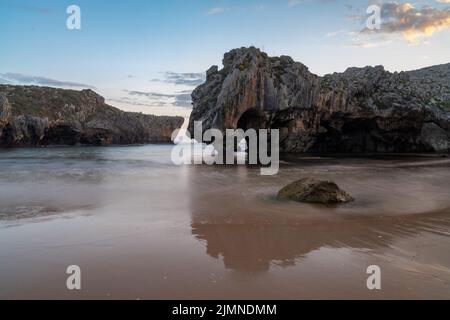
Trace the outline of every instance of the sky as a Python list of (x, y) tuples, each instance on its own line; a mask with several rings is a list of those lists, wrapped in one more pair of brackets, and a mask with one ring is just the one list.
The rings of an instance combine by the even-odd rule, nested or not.
[[(389, 71), (403, 71), (450, 62), (450, 0), (387, 1), (375, 0), (129, 0), (38, 0), (0, 0), (0, 83), (50, 86), (77, 89), (90, 88), (104, 96), (108, 103), (124, 110), (160, 115), (180, 115), (188, 118), (191, 110), (190, 92), (204, 81), (205, 71), (212, 65), (221, 65), (223, 54), (235, 47), (256, 46), (271, 55), (288, 55), (308, 66), (312, 72), (319, 75), (344, 71), (350, 66), (383, 65)], [(71, 4), (80, 7), (80, 29), (69, 29), (66, 22), (71, 15), (66, 10)], [(375, 4), (380, 10), (379, 28), (370, 31), (366, 25), (373, 12), (366, 9)]]

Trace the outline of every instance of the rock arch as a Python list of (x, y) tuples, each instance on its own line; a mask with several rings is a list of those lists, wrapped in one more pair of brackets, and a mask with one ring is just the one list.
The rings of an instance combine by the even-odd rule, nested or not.
[[(414, 71), (395, 73), (386, 72), (382, 66), (347, 69), (344, 73), (336, 73), (320, 77), (311, 73), (306, 66), (286, 56), (270, 57), (254, 47), (235, 49), (225, 54), (221, 71), (216, 65), (207, 71), (207, 81), (192, 92), (193, 108), (188, 129), (193, 132), (193, 123), (201, 120), (204, 130), (215, 128), (223, 132), (227, 129), (280, 129), (280, 152), (311, 153), (369, 153), (450, 152), (450, 95), (448, 88), (450, 81), (450, 63)], [(426, 83), (433, 83), (432, 88)]]

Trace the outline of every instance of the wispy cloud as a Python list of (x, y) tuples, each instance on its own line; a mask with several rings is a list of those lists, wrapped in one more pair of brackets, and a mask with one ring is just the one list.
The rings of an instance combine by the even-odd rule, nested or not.
[(210, 15), (214, 15), (222, 13), (228, 10), (228, 8), (224, 7), (215, 7), (208, 10), (207, 14)]
[(181, 85), (195, 87), (205, 82), (206, 78), (205, 73), (180, 73), (169, 71), (165, 71), (161, 79), (152, 79), (151, 82), (161, 82), (168, 83), (176, 85)]
[(48, 7), (37, 6), (30, 4), (19, 3), (15, 2), (16, 3), (9, 1), (4, 0), (0, 2), (0, 6), (5, 6), (16, 9), (22, 11), (35, 13), (42, 14), (53, 14), (57, 11), (53, 9)]
[(173, 72), (167, 71), (169, 72), (165, 72), (165, 82), (172, 83), (178, 85), (184, 85), (197, 86), (201, 84), (205, 81), (206, 77), (205, 73), (179, 73)]
[(392, 41), (394, 40), (379, 39), (373, 40), (368, 39), (364, 40), (355, 40), (351, 43), (346, 45), (344, 45), (344, 47), (351, 48), (359, 48), (368, 49), (381, 47), (386, 46), (394, 42)]
[(288, 6), (291, 7), (298, 5), (303, 1), (301, 0), (288, 0)]
[(50, 8), (34, 6), (32, 5), (27, 5), (21, 4), (23, 5), (18, 4), (16, 5), (14, 5), (18, 8), (25, 11), (38, 13), (45, 14), (49, 14), (54, 13), (54, 10), (50, 9)]
[[(122, 102), (130, 103), (136, 105), (159, 106), (174, 106), (188, 108), (192, 106), (191, 92), (190, 90), (178, 92), (173, 94), (168, 94), (156, 92), (136, 91), (132, 91), (124, 90), (129, 96), (122, 98)], [(145, 100), (139, 99), (133, 99), (133, 97), (143, 98), (142, 97), (146, 98)]]
[(328, 37), (335, 37), (339, 35), (351, 35), (354, 33), (345, 29), (341, 29), (339, 30), (333, 31), (326, 34), (325, 36)]
[(0, 77), (0, 84), (12, 84), (11, 81)]
[(62, 81), (40, 76), (34, 76), (26, 75), (19, 73), (4, 73), (0, 75), (1, 79), (11, 84), (30, 84), (46, 86), (64, 87), (83, 88), (95, 89), (95, 87), (93, 86), (81, 83), (68, 81)]
[(205, 82), (206, 78), (206, 73), (190, 72), (185, 73), (179, 72), (166, 71), (161, 73), (162, 77), (150, 80), (162, 84), (169, 84), (169, 88), (164, 89), (162, 92), (157, 90), (152, 91), (132, 90), (122, 90), (127, 93), (127, 96), (120, 98), (120, 103), (125, 103), (131, 105), (135, 105), (153, 107), (175, 107), (192, 108), (192, 103), (191, 94), (195, 87)]

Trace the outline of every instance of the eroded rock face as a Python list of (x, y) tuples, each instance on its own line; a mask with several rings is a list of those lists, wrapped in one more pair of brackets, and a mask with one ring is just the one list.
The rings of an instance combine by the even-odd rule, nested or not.
[(182, 126), (184, 119), (180, 117), (160, 117), (136, 113), (124, 112), (106, 104), (103, 98), (91, 90), (76, 91), (43, 87), (0, 85), (0, 147), (32, 147), (54, 145), (99, 145), (122, 144), (136, 144), (170, 142), (172, 132)]
[(354, 200), (349, 194), (338, 187), (336, 183), (329, 181), (321, 181), (309, 178), (304, 178), (286, 186), (278, 194), (278, 198), (281, 200), (289, 200), (308, 203), (331, 204), (347, 203)]
[(193, 132), (194, 121), (202, 121), (204, 131), (211, 128), (224, 129), (273, 128), (280, 129), (281, 152), (322, 153), (450, 152), (450, 64), (442, 65), (409, 72), (393, 73), (385, 71), (383, 67), (350, 68), (343, 73), (337, 73), (320, 77), (313, 74), (302, 64), (294, 61), (289, 57), (270, 57), (254, 47), (233, 50), (224, 55), (222, 71), (215, 66), (208, 70), (206, 83), (198, 87), (192, 94), (193, 108), (189, 128)]

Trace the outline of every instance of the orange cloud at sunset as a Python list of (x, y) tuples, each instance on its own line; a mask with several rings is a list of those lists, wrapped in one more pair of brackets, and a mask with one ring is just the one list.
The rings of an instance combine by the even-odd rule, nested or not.
[[(416, 9), (412, 3), (405, 3), (401, 4), (397, 3), (387, 3), (381, 5), (381, 17), (382, 21), (381, 25), (381, 29), (376, 31), (383, 33), (402, 33), (408, 41), (412, 42), (416, 41), (418, 37), (427, 37), (432, 35), (437, 32), (446, 30), (450, 28), (450, 8), (439, 9), (428, 6), (421, 9)], [(372, 32), (366, 29), (362, 31), (366, 33), (368, 32)]]

